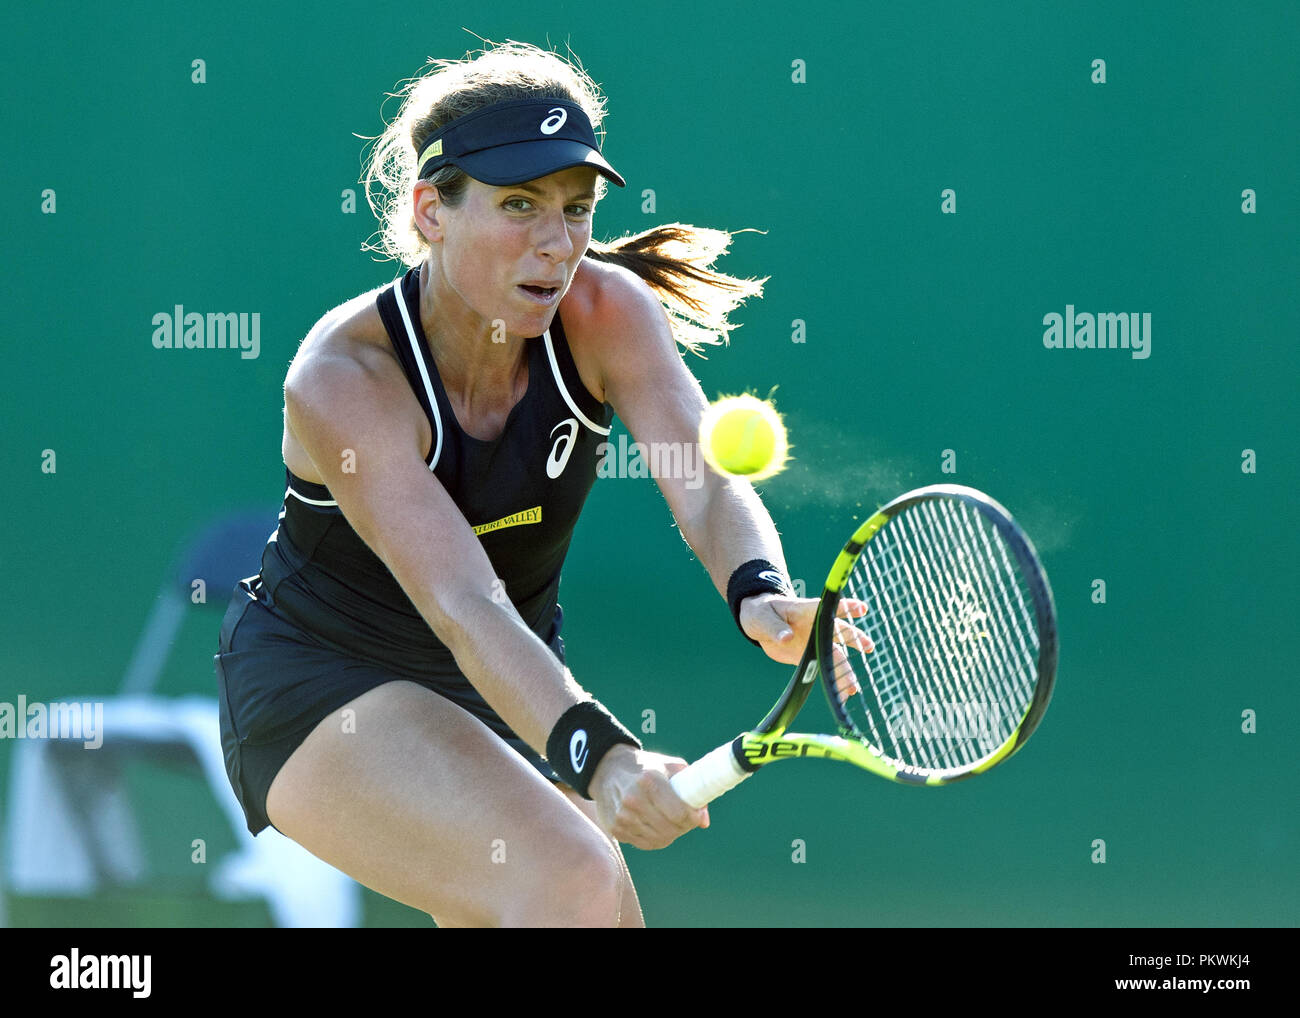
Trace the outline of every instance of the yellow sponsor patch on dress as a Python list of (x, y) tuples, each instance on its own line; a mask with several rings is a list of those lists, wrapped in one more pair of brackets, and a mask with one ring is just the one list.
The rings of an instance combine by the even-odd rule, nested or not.
[(480, 535), (502, 529), (515, 526), (540, 523), (542, 519), (542, 509), (540, 505), (507, 516), (492, 522), (473, 526), (473, 530), (476, 535)]

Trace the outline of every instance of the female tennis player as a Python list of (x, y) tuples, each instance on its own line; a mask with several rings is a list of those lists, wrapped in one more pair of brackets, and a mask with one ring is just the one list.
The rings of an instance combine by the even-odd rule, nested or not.
[[(557, 594), (561, 567), (615, 412), (638, 442), (694, 445), (705, 399), (676, 346), (696, 343), (701, 332), (727, 333), (727, 313), (762, 287), (710, 269), (731, 235), (674, 224), (605, 246), (592, 241), (593, 211), (608, 181), (625, 186), (598, 146), (604, 99), (584, 71), (535, 47), (510, 42), (462, 62), (443, 61), (404, 89), (402, 110), (375, 146), (366, 185), (383, 226), (377, 247), (410, 267), (394, 284), (356, 297), (327, 314), (307, 335), (287, 373), (282, 453), (288, 478), (284, 506), (258, 575), (240, 582), (224, 620), (216, 661), (227, 772), (254, 834), (270, 825), (369, 887), (430, 914), (439, 925), (643, 925), (641, 909), (618, 843), (659, 849), (709, 818), (678, 800), (667, 780), (685, 761), (646, 750), (565, 668)], [(817, 601), (791, 597), (777, 531), (749, 484), (709, 474), (702, 487), (668, 475), (657, 479), (683, 535), (728, 601), (742, 632), (774, 659), (794, 664), (806, 640)], [(640, 597), (655, 577), (629, 576), (625, 589)]]

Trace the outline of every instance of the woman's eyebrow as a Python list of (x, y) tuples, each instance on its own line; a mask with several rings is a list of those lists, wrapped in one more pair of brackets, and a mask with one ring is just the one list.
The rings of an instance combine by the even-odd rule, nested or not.
[[(529, 183), (523, 183), (516, 185), (508, 185), (513, 189), (526, 191), (533, 194), (544, 197), (546, 193), (544, 190)], [(595, 196), (594, 190), (588, 189), (578, 193), (574, 194), (570, 196), (570, 200), (577, 199), (593, 199)]]

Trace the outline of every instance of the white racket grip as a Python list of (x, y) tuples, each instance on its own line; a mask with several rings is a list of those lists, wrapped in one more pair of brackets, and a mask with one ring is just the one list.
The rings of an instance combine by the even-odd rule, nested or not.
[(678, 796), (691, 807), (698, 808), (706, 805), (751, 776), (752, 772), (744, 770), (736, 761), (731, 742), (719, 747), (672, 776), (670, 783)]

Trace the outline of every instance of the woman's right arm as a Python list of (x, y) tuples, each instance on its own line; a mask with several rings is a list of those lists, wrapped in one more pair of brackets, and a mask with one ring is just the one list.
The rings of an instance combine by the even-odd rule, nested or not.
[[(551, 651), (525, 624), (509, 600), (493, 594), (497, 578), (485, 551), (459, 508), (424, 461), (420, 444), (425, 419), (395, 358), (379, 348), (350, 343), (343, 352), (327, 341), (292, 366), (285, 384), (285, 421), (355, 531), (385, 564), (438, 638), (447, 645), (465, 676), (503, 720), (531, 746), (544, 755), (550, 732), (565, 710), (589, 698)], [(707, 814), (687, 808), (672, 793), (665, 777), (678, 767), (664, 765), (668, 758), (619, 745), (608, 753), (593, 776), (591, 790), (609, 821), (611, 833), (642, 848), (662, 847), (692, 827), (707, 822)]]

